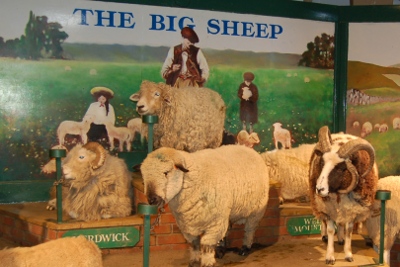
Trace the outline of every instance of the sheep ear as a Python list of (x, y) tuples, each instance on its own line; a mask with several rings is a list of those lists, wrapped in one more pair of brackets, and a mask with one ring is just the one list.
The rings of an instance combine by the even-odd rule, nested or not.
[(140, 99), (139, 94), (140, 93), (134, 93), (136, 94), (132, 94), (129, 98), (131, 101), (135, 102), (139, 101), (139, 97)]
[(95, 153), (96, 155), (95, 159), (91, 162), (91, 166), (93, 170), (100, 168), (105, 162), (106, 157), (107, 153), (103, 146), (100, 144), (96, 142), (90, 142), (86, 144), (82, 147), (84, 148)]
[(184, 167), (180, 164), (176, 164), (175, 167), (176, 168), (180, 170), (185, 173), (190, 171)]

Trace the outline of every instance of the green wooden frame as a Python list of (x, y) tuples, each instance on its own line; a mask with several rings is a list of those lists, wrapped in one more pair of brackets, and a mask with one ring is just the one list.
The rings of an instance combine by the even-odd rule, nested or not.
[[(346, 102), (348, 46), (349, 23), (356, 22), (400, 22), (400, 8), (397, 6), (336, 6), (295, 1), (283, 0), (274, 0), (262, 1), (258, 0), (234, 1), (192, 0), (104, 0), (101, 2), (110, 2), (156, 6), (194, 9), (260, 15), (302, 19), (331, 22), (335, 23), (335, 47), (336, 49), (335, 58), (333, 114), (333, 121), (332, 132), (346, 131), (346, 112), (347, 106)], [(42, 181), (31, 181), (0, 182), (0, 203), (30, 202), (43, 201), (48, 201), (48, 190), (53, 182), (44, 180)]]

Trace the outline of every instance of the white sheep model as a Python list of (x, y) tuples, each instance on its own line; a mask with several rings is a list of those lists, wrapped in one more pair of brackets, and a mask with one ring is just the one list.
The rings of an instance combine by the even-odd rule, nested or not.
[(31, 247), (19, 247), (0, 250), (1, 266), (4, 267), (32, 267), (36, 266), (45, 267), (82, 267), (103, 266), (101, 250), (99, 248), (93, 241), (88, 241), (84, 236), (80, 236), (76, 237), (66, 237), (50, 241)]
[(125, 217), (131, 215), (133, 191), (132, 193), (131, 175), (127, 168), (126, 164), (123, 160), (111, 155), (97, 142), (90, 142), (83, 146), (77, 144), (67, 155), (62, 163), (64, 178), (71, 185), (67, 195), (63, 200), (63, 209), (73, 218), (86, 221), (99, 220), (102, 218), (121, 217)]
[(400, 119), (399, 117), (395, 117), (393, 120), (393, 129), (398, 130), (400, 129)]
[(378, 180), (378, 172), (375, 161), (375, 153), (371, 144), (362, 138), (347, 134), (336, 134), (333, 139), (326, 125), (319, 130), (318, 137), (318, 142), (315, 147), (310, 162), (310, 197), (311, 205), (314, 215), (323, 222), (327, 222), (327, 226), (328, 241), (325, 262), (332, 265), (335, 263), (334, 248), (334, 243), (335, 223), (340, 227), (344, 227), (345, 232), (344, 251), (346, 260), (350, 262), (353, 261), (353, 257), (351, 247), (351, 240), (353, 227), (354, 223), (363, 222), (370, 216), (377, 186)]
[(134, 132), (133, 134), (132, 130), (127, 127), (118, 127), (114, 126), (111, 122), (106, 122), (105, 126), (107, 131), (109, 141), (110, 145), (110, 151), (114, 150), (115, 146), (113, 145), (116, 138), (119, 142), (119, 151), (122, 152), (124, 151), (124, 143), (126, 146), (127, 151), (131, 151), (131, 148), (134, 137)]
[[(386, 201), (385, 218), (384, 248), (383, 257), (384, 261), (388, 264), (390, 264), (390, 251), (400, 231), (400, 176), (390, 176), (383, 178), (379, 179), (378, 184), (378, 190), (382, 190), (391, 191), (391, 196), (390, 200)], [(365, 225), (369, 236), (372, 240), (379, 250), (380, 248), (380, 215), (379, 213), (381, 204), (379, 200), (375, 200), (374, 206), (375, 214), (366, 220)]]
[(291, 135), (289, 130), (282, 128), (282, 124), (278, 122), (277, 122), (273, 124), (274, 130), (273, 134), (274, 138), (274, 142), (276, 150), (277, 149), (279, 149), (278, 143), (281, 143), (282, 147), (283, 148), (290, 149), (291, 147)]
[(367, 136), (372, 132), (373, 128), (371, 123), (369, 122), (365, 122), (362, 126), (362, 127), (361, 131), (360, 136), (363, 138)]
[(237, 135), (237, 144), (239, 145), (243, 145), (247, 147), (252, 148), (256, 145), (260, 143), (260, 140), (258, 135), (256, 132), (252, 132), (250, 135), (246, 130), (241, 130)]
[(308, 198), (309, 194), (309, 163), (315, 144), (304, 144), (295, 148), (284, 150), (279, 150), (277, 149), (261, 153), (261, 156), (264, 160), (268, 170), (270, 179), (279, 182), (281, 185), (279, 199), (281, 204), (283, 204), (284, 200), (291, 200), (303, 197)]
[(140, 115), (158, 115), (159, 119), (157, 124), (154, 125), (154, 148), (165, 147), (169, 147), (190, 152), (207, 148), (215, 148), (221, 146), (224, 128), (226, 107), (224, 101), (218, 93), (210, 89), (189, 87), (185, 88), (174, 88), (162, 83), (157, 84), (149, 81), (143, 81), (139, 92), (130, 96), (130, 100), (137, 101), (136, 110)]
[(57, 135), (59, 142), (60, 146), (64, 145), (64, 139), (67, 134), (73, 135), (77, 135), (81, 136), (82, 144), (86, 144), (87, 142), (87, 132), (88, 132), (90, 128), (90, 124), (96, 119), (92, 116), (88, 115), (89, 116), (85, 116), (81, 122), (67, 120), (60, 123), (57, 130)]
[(215, 266), (215, 248), (218, 242), (225, 237), (230, 223), (245, 224), (245, 234), (240, 255), (247, 255), (251, 247), (256, 229), (265, 212), (269, 193), (269, 179), (266, 166), (259, 154), (254, 150), (244, 146), (232, 145), (225, 145), (218, 148), (200, 150), (192, 153), (164, 147), (150, 153), (142, 163), (141, 170), (144, 181), (144, 191), (150, 204), (162, 207), (167, 203), (176, 220), (177, 224), (185, 238), (192, 246), (190, 256), (190, 266), (194, 266), (195, 262), (201, 262), (200, 266)]

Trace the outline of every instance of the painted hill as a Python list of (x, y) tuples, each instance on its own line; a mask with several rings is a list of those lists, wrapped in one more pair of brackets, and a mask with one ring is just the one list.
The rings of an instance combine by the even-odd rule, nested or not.
[[(64, 43), (63, 46), (65, 56), (67, 59), (80, 60), (95, 61), (99, 60), (104, 61), (132, 62), (155, 63), (163, 63), (170, 47), (156, 47), (112, 44), (114, 45), (92, 44)], [(202, 49), (210, 66), (217, 65), (228, 65), (226, 66), (238, 65), (246, 67), (260, 67), (281, 69), (284, 68), (296, 68), (301, 56), (296, 54), (268, 53), (245, 52), (232, 50), (226, 50)]]
[(354, 89), (363, 90), (367, 89), (380, 88), (391, 88), (400, 90), (400, 87), (394, 80), (395, 75), (400, 75), (400, 68), (394, 67), (387, 67), (356, 61), (348, 61), (348, 77), (347, 90)]

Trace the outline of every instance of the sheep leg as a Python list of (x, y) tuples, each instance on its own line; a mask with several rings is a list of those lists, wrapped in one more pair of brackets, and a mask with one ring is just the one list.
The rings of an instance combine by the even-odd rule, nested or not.
[(344, 235), (345, 237), (344, 231), (345, 229), (343, 225), (342, 224), (338, 224), (340, 225), (337, 225), (337, 235), (338, 243), (339, 245), (343, 245), (344, 243)]
[(335, 264), (334, 247), (334, 238), (335, 230), (334, 221), (332, 220), (328, 220), (327, 223), (327, 233), (328, 239), (326, 257), (326, 264), (334, 265)]
[(124, 142), (125, 141), (119, 140), (119, 151), (122, 152), (123, 152), (123, 148)]
[(110, 147), (110, 151), (113, 151), (115, 147), (114, 146), (114, 138), (110, 136), (107, 138), (109, 139)]
[(352, 222), (350, 222), (345, 224), (345, 241), (344, 246), (345, 260), (346, 260), (350, 262), (354, 261), (351, 249), (352, 235), (354, 223)]
[(200, 237), (195, 237), (190, 235), (184, 234), (185, 239), (190, 243), (191, 243), (190, 252), (190, 256), (189, 267), (193, 267), (196, 266), (196, 263), (200, 262)]
[(328, 242), (327, 229), (327, 224), (326, 220), (321, 220), (321, 238), (324, 243), (327, 243)]

